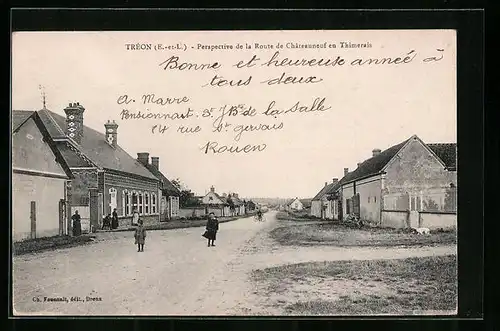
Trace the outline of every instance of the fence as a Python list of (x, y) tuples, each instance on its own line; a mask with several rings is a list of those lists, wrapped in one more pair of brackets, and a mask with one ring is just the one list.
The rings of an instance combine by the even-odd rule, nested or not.
[(203, 207), (192, 207), (188, 208), (183, 208), (179, 209), (179, 217), (189, 218), (190, 217), (200, 217), (205, 216), (205, 208)]

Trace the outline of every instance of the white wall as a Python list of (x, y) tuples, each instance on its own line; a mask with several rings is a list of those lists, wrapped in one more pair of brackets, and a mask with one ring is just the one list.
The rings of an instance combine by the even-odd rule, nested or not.
[(59, 200), (64, 198), (65, 179), (61, 179), (13, 173), (12, 180), (12, 216), (13, 240), (17, 241), (30, 238), (31, 231), (30, 206), (32, 201), (36, 201), (36, 237), (54, 236), (59, 234)]
[(375, 176), (370, 178), (369, 178), (356, 182), (356, 193), (359, 193), (360, 197), (360, 218), (363, 220), (379, 224), (380, 220), (381, 194), (381, 180), (380, 176)]

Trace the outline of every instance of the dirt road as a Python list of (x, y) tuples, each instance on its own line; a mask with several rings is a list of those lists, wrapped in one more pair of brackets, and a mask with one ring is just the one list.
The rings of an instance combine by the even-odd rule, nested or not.
[[(100, 233), (96, 244), (15, 257), (13, 261), (13, 298), (15, 313), (26, 315), (232, 315), (272, 314), (276, 312), (262, 311), (248, 278), (250, 270), (284, 264), (310, 261), (387, 258), (455, 254), (457, 248), (450, 246), (427, 248), (380, 248), (290, 247), (278, 246), (266, 236), (277, 222), (274, 211), (266, 214), (266, 222), (256, 222), (252, 217), (221, 224), (216, 247), (208, 248), (202, 234), (204, 228), (194, 228), (149, 232), (144, 253), (138, 253), (133, 243), (132, 232)], [(67, 298), (67, 302), (44, 302), (45, 298)], [(84, 301), (69, 301), (77, 296)]]

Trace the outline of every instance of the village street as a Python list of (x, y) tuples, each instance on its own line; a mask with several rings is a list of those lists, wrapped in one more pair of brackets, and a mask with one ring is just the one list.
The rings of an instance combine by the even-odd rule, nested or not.
[[(204, 228), (191, 228), (161, 231), (149, 231), (144, 253), (137, 253), (132, 232), (99, 233), (94, 244), (15, 257), (13, 261), (13, 290), (14, 314), (103, 315), (230, 315), (279, 314), (279, 311), (264, 311), (247, 276), (252, 270), (272, 266), (310, 261), (389, 258), (454, 254), (456, 247), (377, 248), (305, 247), (284, 247), (276, 244), (266, 235), (276, 223), (276, 211), (265, 214), (265, 222), (256, 222), (252, 217), (221, 224), (215, 247), (208, 248), (202, 234)], [(84, 302), (43, 302), (45, 297), (80, 297)], [(100, 301), (85, 301), (88, 296)]]

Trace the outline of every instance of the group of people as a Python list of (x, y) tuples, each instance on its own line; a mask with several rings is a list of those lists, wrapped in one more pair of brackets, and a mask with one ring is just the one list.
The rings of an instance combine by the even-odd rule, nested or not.
[(103, 220), (102, 229), (103, 231), (105, 228), (112, 229), (117, 229), (119, 225), (118, 216), (116, 208), (115, 208), (111, 214), (106, 215)]
[[(202, 236), (208, 240), (208, 247), (214, 247), (217, 233), (219, 230), (219, 222), (214, 213), (209, 213), (205, 231)], [(134, 233), (135, 245), (139, 246), (138, 247), (138, 252), (144, 252), (144, 247), (146, 236), (146, 230), (143, 224), (143, 220), (139, 217)], [(106, 216), (103, 222), (103, 230), (106, 226), (115, 230), (118, 226), (118, 216), (115, 208), (113, 213)], [(78, 237), (81, 233), (81, 218), (77, 210), (76, 210), (74, 215), (72, 216), (73, 224), (73, 235)], [(259, 209), (256, 216), (260, 219), (262, 218), (262, 213)]]

